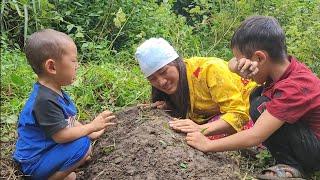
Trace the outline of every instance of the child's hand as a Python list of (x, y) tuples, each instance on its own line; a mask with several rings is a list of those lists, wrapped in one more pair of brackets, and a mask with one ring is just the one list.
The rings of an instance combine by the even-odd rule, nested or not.
[(105, 128), (99, 131), (94, 132), (88, 135), (90, 138), (90, 139), (94, 140), (98, 138), (104, 133), (106, 129)]
[(229, 59), (228, 66), (230, 71), (234, 73), (238, 73), (238, 63), (236, 58), (235, 57), (233, 58), (230, 60)]
[(107, 110), (103, 112), (98, 115), (90, 124), (92, 124), (93, 130), (93, 132), (99, 131), (106, 128), (108, 126), (116, 124), (114, 123), (109, 122), (113, 119), (115, 119), (115, 116), (109, 111)]
[(236, 73), (237, 71), (239, 75), (244, 78), (249, 79), (251, 78), (258, 73), (259, 70), (257, 66), (258, 66), (258, 62), (256, 61), (252, 61), (248, 59), (244, 58), (240, 58), (242, 59), (237, 60), (237, 64), (236, 65), (237, 68)]
[(188, 133), (186, 138), (187, 142), (187, 144), (203, 152), (209, 152), (210, 150), (209, 146), (210, 142), (210, 140), (200, 132), (194, 132), (192, 133)]

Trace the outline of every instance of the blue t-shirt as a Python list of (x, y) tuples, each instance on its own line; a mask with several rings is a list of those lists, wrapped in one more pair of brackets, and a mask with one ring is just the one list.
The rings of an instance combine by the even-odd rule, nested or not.
[(50, 89), (44, 86), (37, 82), (34, 84), (33, 89), (19, 117), (18, 128), (18, 138), (16, 144), (16, 148), (13, 157), (16, 161), (21, 163), (31, 161), (41, 157), (41, 155), (53, 147), (57, 144), (51, 137), (55, 133), (64, 128), (74, 126), (75, 118), (76, 112), (77, 114), (76, 108), (70, 98), (66, 93), (62, 91), (62, 96)]

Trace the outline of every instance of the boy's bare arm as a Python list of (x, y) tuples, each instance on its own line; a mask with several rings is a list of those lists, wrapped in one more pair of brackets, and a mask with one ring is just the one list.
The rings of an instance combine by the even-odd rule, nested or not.
[(94, 140), (98, 138), (102, 135), (104, 134), (102, 133), (104, 133), (106, 129), (102, 129), (102, 130), (94, 132), (93, 132), (88, 135), (91, 140)]
[(199, 132), (195, 133), (189, 133), (186, 138), (188, 144), (204, 152), (216, 152), (234, 150), (250, 147), (257, 145), (264, 141), (272, 134), (284, 124), (284, 122), (274, 117), (266, 110), (259, 118), (253, 127), (250, 129), (242, 131), (230, 136), (213, 141), (211, 141)]
[(219, 134), (233, 134), (237, 132), (231, 125), (224, 120), (223, 119), (219, 119), (212, 122), (205, 124), (207, 127), (207, 128), (204, 132), (203, 130), (203, 134), (207, 136)]
[[(106, 129), (103, 129), (95, 132), (91, 132), (93, 133), (88, 134), (89, 138), (93, 140), (98, 138), (104, 133)], [(75, 121), (75, 127), (79, 126), (83, 126), (84, 125), (80, 122), (79, 121)]]
[(112, 115), (112, 113), (108, 111), (104, 111), (95, 118), (91, 123), (84, 125), (76, 121), (76, 125), (75, 127), (67, 128), (62, 129), (56, 133), (52, 135), (52, 138), (55, 142), (60, 143), (64, 143), (72, 141), (84, 136), (86, 136), (94, 132), (100, 131), (106, 128), (107, 126), (115, 124), (116, 123), (111, 123), (110, 121), (116, 117)]
[(75, 123), (75, 127), (84, 125), (80, 122), (76, 120)]

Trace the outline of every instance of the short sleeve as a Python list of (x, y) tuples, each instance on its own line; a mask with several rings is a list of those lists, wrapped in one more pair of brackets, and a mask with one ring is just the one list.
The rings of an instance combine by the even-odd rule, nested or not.
[(237, 131), (241, 131), (243, 127), (248, 121), (249, 118), (246, 112), (246, 105), (243, 99), (241, 92), (241, 88), (236, 85), (241, 83), (234, 83), (235, 79), (232, 74), (227, 68), (223, 66), (219, 67), (213, 66), (209, 66), (207, 74), (207, 81), (212, 99), (219, 105), (220, 111), (223, 115), (222, 114), (221, 118), (228, 123)]
[(303, 94), (295, 84), (289, 83), (282, 83), (282, 84), (275, 87), (275, 88), (270, 101), (266, 103), (266, 108), (270, 114), (279, 119), (280, 120), (290, 123), (294, 123), (298, 121), (304, 115), (309, 111), (309, 104), (308, 106), (309, 101), (306, 96), (303, 95)]
[(38, 102), (37, 102), (34, 107), (33, 112), (37, 121), (40, 126), (44, 131), (47, 136), (47, 137), (51, 137), (54, 134), (68, 125), (68, 123), (65, 119), (63, 112), (60, 106), (55, 102), (51, 100), (42, 100)]

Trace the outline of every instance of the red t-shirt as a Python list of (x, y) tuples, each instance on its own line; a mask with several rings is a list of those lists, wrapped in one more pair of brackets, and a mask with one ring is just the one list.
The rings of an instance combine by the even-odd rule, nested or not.
[(262, 94), (271, 99), (270, 101), (266, 103), (266, 108), (270, 114), (279, 119), (288, 123), (292, 124), (298, 121), (303, 121), (307, 123), (307, 124), (315, 134), (319, 140), (320, 138), (320, 79), (314, 75), (310, 69), (309, 69), (303, 64), (299, 62), (293, 56), (289, 56), (290, 65), (285, 72), (277, 82), (274, 82), (267, 86)]

